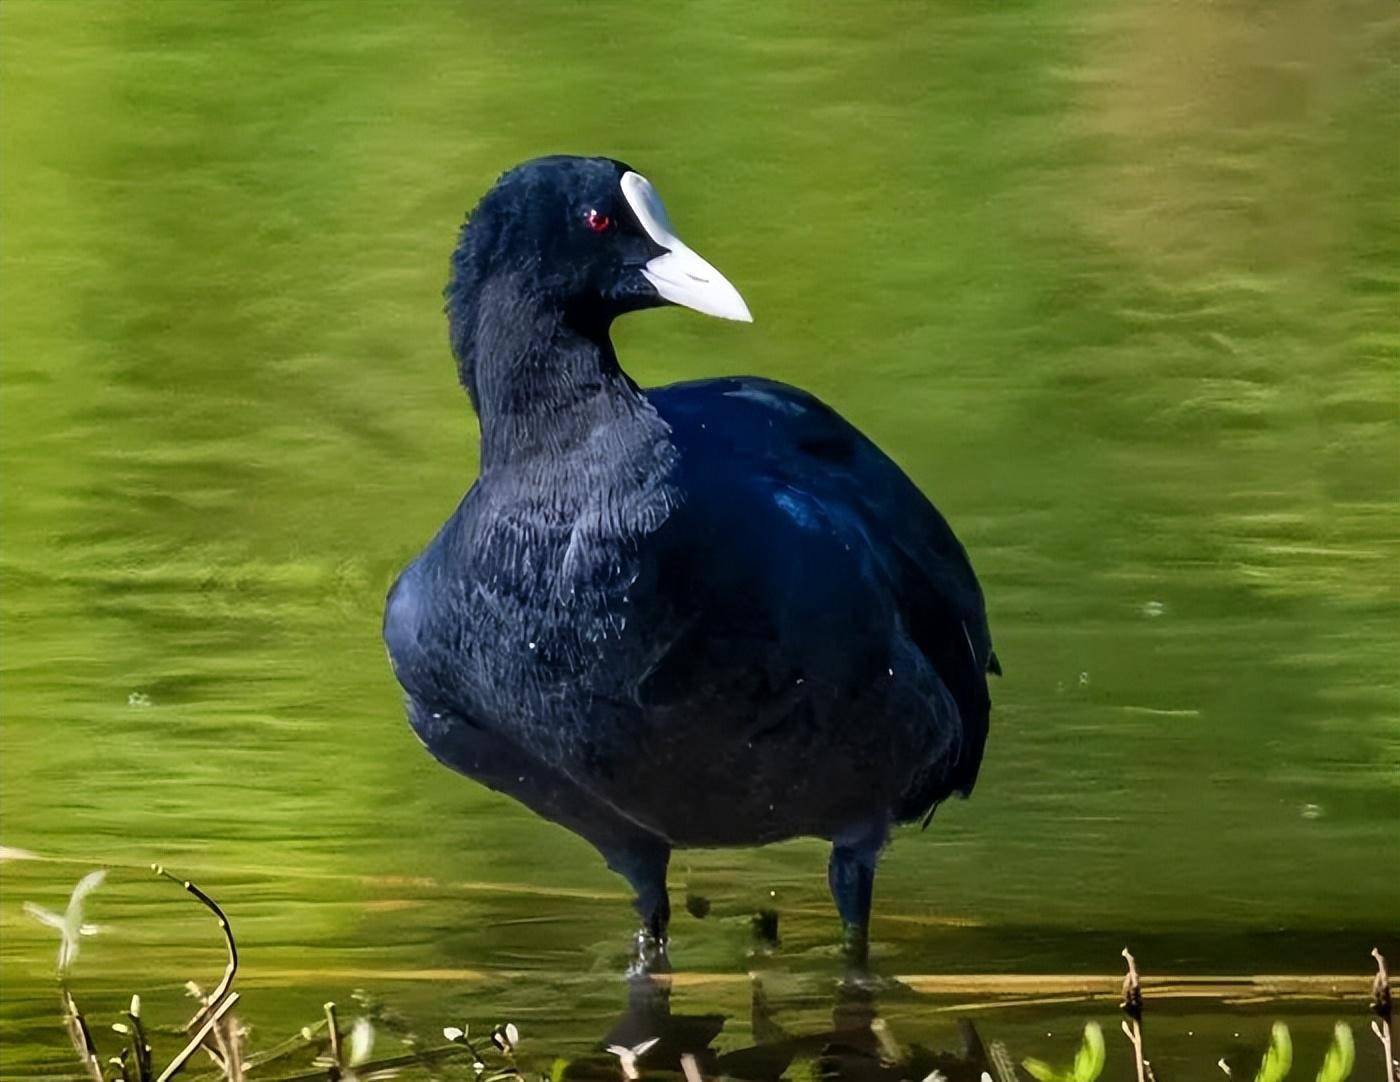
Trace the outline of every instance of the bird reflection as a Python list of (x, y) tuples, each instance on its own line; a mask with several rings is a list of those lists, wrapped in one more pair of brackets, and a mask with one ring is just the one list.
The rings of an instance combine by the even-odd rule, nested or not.
[(897, 1042), (878, 1011), (879, 982), (867, 977), (842, 981), (832, 1002), (830, 1028), (814, 1033), (792, 1033), (778, 1022), (759, 974), (751, 982), (750, 1023), (753, 1045), (723, 1052), (713, 1047), (728, 1019), (720, 1013), (689, 1014), (673, 1009), (673, 997), (680, 994), (668, 973), (650, 972), (629, 975), (625, 1010), (600, 1041), (608, 1051), (571, 1061), (561, 1077), (572, 1082), (607, 1079), (634, 1078), (662, 1072), (679, 1073), (692, 1080), (723, 1077), (751, 1082), (777, 1082), (796, 1061), (807, 1061), (821, 1079), (875, 1082), (937, 1078), (952, 1082), (977, 1082), (994, 1074), (982, 1041), (970, 1020), (958, 1020), (961, 1049), (942, 1051)]

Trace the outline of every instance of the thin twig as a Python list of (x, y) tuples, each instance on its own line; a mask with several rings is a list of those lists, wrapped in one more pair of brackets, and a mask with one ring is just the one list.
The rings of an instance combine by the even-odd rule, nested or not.
[(1123, 983), (1121, 1008), (1128, 1017), (1121, 1025), (1122, 1030), (1133, 1045), (1137, 1078), (1138, 1082), (1152, 1082), (1153, 1078), (1150, 1065), (1144, 1056), (1142, 1034), (1142, 1015), (1143, 1001), (1140, 980), (1134, 957), (1126, 946), (1121, 952), (1127, 964), (1127, 971)]
[(309, 1048), (318, 1055), (321, 1047), (320, 1042), (314, 1039), (317, 1032), (323, 1025), (321, 1020), (305, 1028), (300, 1032), (287, 1038), (270, 1048), (248, 1056), (244, 1064), (245, 1070), (261, 1070), (273, 1063), (304, 1051)]
[(131, 1076), (127, 1064), (127, 1062), (130, 1057), (130, 1049), (123, 1047), (118, 1055), (109, 1058), (109, 1064), (116, 1068), (120, 1076), (121, 1082), (136, 1082)]
[(227, 1023), (221, 1023), (213, 1028), (210, 1035), (213, 1040), (215, 1048), (211, 1050), (206, 1042), (205, 1050), (210, 1053), (225, 1075), (227, 1082), (243, 1082), (241, 1069), (237, 1052), (233, 1021), (231, 1017)]
[(223, 1018), (239, 999), (238, 992), (231, 992), (222, 1003), (195, 1034), (189, 1042), (159, 1076), (156, 1082), (167, 1082), (176, 1075), (203, 1044), (210, 1031)]
[(75, 1049), (88, 1072), (96, 1082), (104, 1082), (104, 1078), (95, 1044), (86, 1022), (70, 992), (65, 986), (62, 990), (65, 1019), (71, 1040)]
[(1392, 1010), (1392, 997), (1386, 960), (1377, 947), (1371, 953), (1376, 962), (1377, 972), (1373, 981), (1370, 1007), (1376, 1018), (1371, 1025), (1372, 1031), (1382, 1043), (1388, 1082), (1400, 1082), (1400, 1069), (1395, 1062), (1391, 1032)]
[(238, 955), (236, 945), (227, 916), (215, 900), (190, 881), (182, 880), (167, 872), (163, 866), (154, 863), (151, 868), (157, 874), (180, 884), (184, 889), (195, 897), (213, 913), (224, 936), (228, 957), (225, 971), (222, 978), (201, 1009), (186, 1025), (186, 1031), (201, 1027), (210, 1014), (219, 1009), (221, 1001), (231, 988), (238, 966)]
[(335, 1002), (326, 1002), (324, 1006), (329, 1042), (329, 1055), (335, 1066), (339, 1068), (344, 1066), (340, 1031), (339, 1030)]
[(138, 996), (133, 996), (127, 1015), (131, 1028), (130, 1040), (137, 1066), (137, 1075), (141, 1082), (152, 1082), (151, 1047), (147, 1038), (140, 1015), (140, 1002)]
[(997, 1082), (1017, 1082), (1019, 1076), (1012, 1058), (1005, 1044), (999, 1041), (993, 1041), (990, 1046), (989, 1052), (991, 1064), (996, 1074)]
[(222, 1039), (220, 1032), (220, 1027), (216, 1026), (213, 1030), (209, 1031), (209, 1036), (202, 1049), (220, 1072), (228, 1075), (228, 1066)]

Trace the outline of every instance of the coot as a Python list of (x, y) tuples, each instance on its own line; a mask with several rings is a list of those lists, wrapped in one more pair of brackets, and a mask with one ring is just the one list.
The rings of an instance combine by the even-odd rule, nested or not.
[(507, 172), (481, 200), (462, 229), (445, 294), (452, 349), (481, 426), (480, 475), (451, 517), (388, 594), (383, 633), (414, 731), (438, 760), (584, 837), (636, 891), (645, 942), (664, 944), (669, 916), (665, 873), (672, 848), (754, 845), (805, 835), (830, 839), (829, 883), (852, 951), (865, 951), (876, 862), (894, 823), (923, 820), (949, 795), (970, 793), (982, 759), (989, 719), (988, 672), (997, 672), (981, 591), (965, 551), (943, 518), (893, 461), (833, 410), (805, 391), (760, 377), (716, 378), (642, 390), (620, 367), (608, 331), (619, 314), (670, 303), (727, 319), (749, 321), (749, 310), (731, 283), (677, 238), (653, 185), (626, 164), (608, 159), (557, 156), (530, 161)]

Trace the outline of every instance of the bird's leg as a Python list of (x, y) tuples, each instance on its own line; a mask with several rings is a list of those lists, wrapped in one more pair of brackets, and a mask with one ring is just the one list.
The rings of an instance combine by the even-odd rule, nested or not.
[(868, 926), (873, 894), (874, 862), (864, 859), (862, 854), (845, 846), (833, 846), (829, 862), (828, 877), (830, 888), (843, 924), (843, 946), (853, 961), (863, 964), (868, 959)]
[(636, 956), (630, 969), (633, 974), (662, 974), (671, 972), (667, 951), (668, 943), (669, 901), (663, 885), (659, 893), (659, 899), (650, 899), (640, 892), (634, 904), (644, 920), (636, 935)]
[(637, 956), (633, 968), (646, 973), (665, 966), (670, 909), (666, 880), (671, 847), (657, 838), (644, 838), (603, 852), (608, 866), (626, 879), (636, 893), (634, 905), (643, 923), (637, 934)]
[(868, 958), (869, 925), (876, 865), (887, 836), (887, 825), (882, 823), (876, 828), (869, 827), (844, 833), (834, 838), (829, 864), (828, 875), (830, 890), (843, 923), (843, 940), (845, 949), (852, 962), (863, 967)]

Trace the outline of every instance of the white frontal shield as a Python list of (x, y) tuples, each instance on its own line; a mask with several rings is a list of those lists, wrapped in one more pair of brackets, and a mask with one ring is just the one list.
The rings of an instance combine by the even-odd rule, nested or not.
[(736, 321), (752, 322), (752, 317), (741, 295), (714, 267), (683, 243), (674, 233), (663, 204), (651, 183), (639, 174), (629, 171), (621, 178), (621, 187), (626, 200), (650, 239), (667, 251), (648, 262), (641, 271), (662, 298), (705, 314)]

